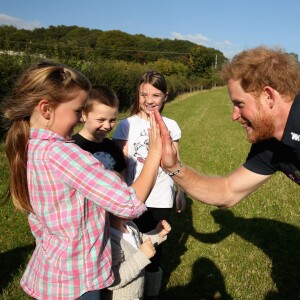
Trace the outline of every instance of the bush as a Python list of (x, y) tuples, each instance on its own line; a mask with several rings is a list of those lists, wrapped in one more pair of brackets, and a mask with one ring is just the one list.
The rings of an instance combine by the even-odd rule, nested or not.
[[(91, 81), (93, 85), (106, 85), (113, 89), (119, 97), (120, 103), (120, 111), (124, 111), (130, 108), (134, 98), (137, 84), (140, 77), (144, 72), (151, 70), (156, 70), (161, 72), (165, 75), (170, 93), (168, 101), (172, 101), (176, 96), (182, 93), (191, 91), (195, 87), (208, 88), (212, 88), (212, 81), (208, 79), (202, 79), (198, 77), (187, 77), (186, 70), (182, 64), (173, 62), (166, 60), (160, 60), (154, 63), (144, 64), (115, 60), (95, 59), (92, 61), (81, 60), (73, 57), (64, 57), (60, 62), (79, 70), (87, 76)], [(32, 63), (41, 59), (41, 56), (22, 53), (16, 53), (9, 51), (0, 53), (0, 104), (3, 103), (3, 99), (9, 96), (16, 80), (25, 68), (26, 68)], [(3, 138), (5, 131), (3, 124), (3, 117), (1, 117), (0, 138)], [(51, 60), (57, 61), (57, 57)]]

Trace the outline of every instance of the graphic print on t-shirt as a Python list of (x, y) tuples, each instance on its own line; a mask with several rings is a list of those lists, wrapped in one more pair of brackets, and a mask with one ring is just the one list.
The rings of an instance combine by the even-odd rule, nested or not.
[(98, 161), (102, 162), (105, 168), (109, 170), (114, 170), (114, 165), (115, 167), (116, 162), (112, 155), (106, 152), (96, 152), (93, 155)]
[[(149, 141), (148, 132), (144, 129), (140, 134), (140, 135), (136, 140), (133, 145), (134, 147), (134, 153), (133, 155), (136, 159), (135, 165), (132, 169), (131, 177), (131, 181), (135, 179), (136, 174), (140, 174), (148, 154)], [(159, 169), (158, 173), (158, 177), (160, 176), (162, 171), (160, 167)]]

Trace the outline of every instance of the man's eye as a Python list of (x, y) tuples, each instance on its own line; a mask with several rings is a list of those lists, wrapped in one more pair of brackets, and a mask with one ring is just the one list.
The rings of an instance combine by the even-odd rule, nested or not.
[(234, 102), (234, 106), (238, 108), (243, 108), (244, 107), (244, 103), (240, 102), (236, 102), (235, 104)]

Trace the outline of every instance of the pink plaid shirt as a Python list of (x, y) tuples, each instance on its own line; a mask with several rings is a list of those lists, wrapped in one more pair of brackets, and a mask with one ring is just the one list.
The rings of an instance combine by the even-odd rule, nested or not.
[(102, 164), (89, 153), (51, 131), (36, 129), (31, 129), (28, 147), (27, 176), (30, 201), (34, 211), (27, 216), (32, 232), (36, 239), (36, 247), (21, 280), (21, 285), (25, 292), (36, 299), (76, 299), (86, 292), (106, 287), (112, 284), (114, 279), (111, 267), (111, 252), (108, 217), (106, 211), (127, 218), (137, 218), (147, 209), (137, 197), (133, 189), (125, 184), (115, 173), (105, 170)]

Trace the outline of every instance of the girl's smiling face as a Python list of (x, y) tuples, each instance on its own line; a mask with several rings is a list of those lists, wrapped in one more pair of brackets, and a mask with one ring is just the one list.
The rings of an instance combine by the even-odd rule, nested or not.
[(140, 110), (139, 115), (143, 118), (147, 118), (149, 114), (149, 112), (154, 110), (155, 109), (160, 110), (166, 100), (167, 96), (161, 91), (150, 84), (149, 83), (145, 83), (140, 85), (139, 92), (139, 104)]

